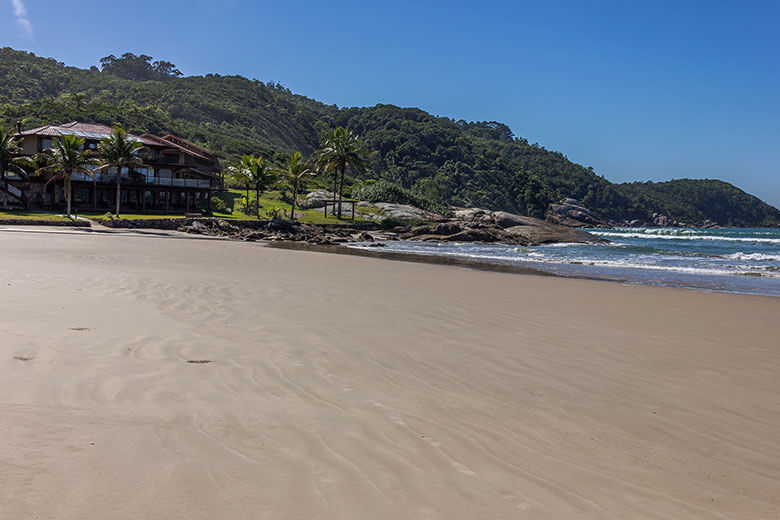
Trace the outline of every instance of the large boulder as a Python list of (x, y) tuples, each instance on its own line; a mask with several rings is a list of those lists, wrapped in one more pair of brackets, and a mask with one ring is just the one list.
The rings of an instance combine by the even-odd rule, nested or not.
[(607, 228), (611, 227), (607, 221), (596, 216), (588, 209), (575, 199), (567, 198), (556, 204), (551, 204), (547, 219), (556, 224), (574, 227), (602, 227)]
[(579, 229), (561, 225), (529, 217), (525, 217), (531, 222), (528, 224), (508, 228), (504, 230), (512, 235), (526, 239), (530, 245), (535, 245), (561, 242), (578, 243), (604, 243), (608, 241)]
[(334, 199), (334, 193), (322, 189), (318, 189), (306, 195), (305, 199), (300, 200), (299, 204), (302, 209), (311, 209), (324, 207), (328, 202), (332, 202)]
[(452, 212), (454, 218), (460, 221), (467, 222), (473, 222), (478, 220), (482, 217), (489, 212), (483, 209), (479, 208), (455, 208)]
[(528, 225), (532, 222), (527, 217), (502, 211), (499, 211), (491, 213), (494, 223), (501, 228), (508, 228), (517, 226)]
[(451, 221), (447, 222), (439, 223), (435, 228), (435, 234), (448, 236), (449, 235), (453, 235), (462, 231), (463, 228), (458, 222)]
[(669, 217), (669, 216), (657, 213), (653, 213), (652, 218), (653, 224), (660, 227), (664, 227), (679, 226), (678, 222)]
[(386, 217), (403, 220), (423, 219), (430, 220), (441, 219), (443, 216), (429, 212), (413, 206), (408, 205), (382, 202), (378, 202), (373, 204), (384, 213)]

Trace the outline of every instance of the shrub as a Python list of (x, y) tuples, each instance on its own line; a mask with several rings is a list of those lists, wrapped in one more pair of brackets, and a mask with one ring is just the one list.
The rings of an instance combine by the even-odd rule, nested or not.
[(247, 215), (253, 215), (257, 214), (257, 200), (253, 198), (248, 199), (244, 196), (239, 199), (239, 206), (241, 211)]
[(353, 198), (370, 202), (386, 202), (400, 204), (408, 204), (419, 208), (446, 216), (450, 216), (451, 212), (446, 205), (439, 201), (435, 201), (428, 197), (415, 191), (406, 189), (394, 183), (384, 180), (377, 181), (367, 181), (355, 186), (352, 191)]
[(266, 219), (271, 220), (273, 220), (281, 218), (282, 212), (283, 210), (279, 207), (275, 206), (272, 208), (270, 208), (265, 211), (265, 215)]
[(212, 202), (213, 210), (220, 213), (225, 213), (229, 214), (232, 213), (232, 208), (222, 199), (218, 197), (213, 197)]
[(387, 230), (392, 229), (399, 226), (403, 226), (404, 222), (396, 218), (390, 217), (381, 221), (380, 226), (383, 230)]

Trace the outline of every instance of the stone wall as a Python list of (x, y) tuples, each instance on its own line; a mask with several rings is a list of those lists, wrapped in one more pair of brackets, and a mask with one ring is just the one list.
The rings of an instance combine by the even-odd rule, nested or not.
[(79, 227), (91, 227), (91, 222), (84, 220), (69, 221), (63, 220), (54, 220), (32, 219), (17, 219), (9, 218), (7, 219), (0, 219), (0, 225), (14, 226), (25, 225), (54, 226)]
[[(96, 218), (95, 221), (107, 227), (116, 228), (136, 228), (168, 230), (176, 230), (182, 226), (188, 226), (196, 221), (205, 223), (207, 222), (221, 220), (214, 218), (172, 218), (150, 219), (119, 219), (115, 220), (100, 218)], [(270, 220), (225, 220), (231, 225), (241, 229), (262, 230), (267, 229)], [(367, 230), (378, 229), (377, 224), (370, 222), (351, 222), (347, 227), (362, 230)], [(314, 227), (321, 227), (328, 231), (336, 230), (345, 226), (331, 225), (317, 225)]]

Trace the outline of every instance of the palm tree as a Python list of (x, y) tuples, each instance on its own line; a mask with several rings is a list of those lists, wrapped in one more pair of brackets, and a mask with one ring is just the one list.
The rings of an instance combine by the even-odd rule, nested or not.
[(137, 152), (143, 147), (143, 143), (139, 141), (131, 140), (128, 135), (121, 127), (117, 125), (110, 136), (102, 139), (98, 146), (98, 153), (101, 164), (100, 169), (104, 170), (112, 167), (116, 168), (116, 217), (119, 218), (121, 199), (121, 172), (123, 168), (128, 168), (128, 172), (135, 168), (145, 167), (143, 162)]
[(77, 111), (81, 111), (85, 108), (86, 104), (86, 94), (83, 92), (74, 93), (76, 92), (70, 94), (71, 101), (73, 102), (75, 107)]
[(87, 166), (96, 162), (92, 155), (90, 150), (84, 150), (84, 139), (73, 135), (65, 135), (59, 137), (55, 140), (53, 149), (41, 152), (42, 156), (38, 161), (44, 164), (36, 170), (36, 174), (49, 173), (55, 173), (47, 184), (59, 178), (63, 179), (64, 191), (67, 206), (66, 211), (67, 217), (71, 218), (71, 203), (72, 199), (71, 180), (73, 173), (93, 173)]
[(308, 183), (310, 176), (315, 174), (303, 160), (300, 152), (296, 152), (291, 155), (286, 169), (280, 173), (292, 190), (291, 222), (295, 220), (295, 210), (297, 194), (305, 188)]
[(31, 164), (28, 158), (18, 156), (22, 153), (22, 149), (15, 138), (12, 130), (6, 131), (0, 126), (0, 179), (4, 179), (7, 171), (13, 171), (22, 175), (26, 175), (24, 168)]
[(267, 190), (278, 181), (277, 171), (264, 161), (263, 158), (258, 156), (255, 160), (254, 168), (250, 169), (250, 181), (256, 191), (257, 207), (257, 212), (258, 220), (260, 217), (260, 197), (263, 191)]
[(247, 195), (247, 208), (249, 204), (249, 193), (250, 185), (256, 192), (257, 217), (260, 218), (260, 197), (262, 193), (273, 185), (278, 179), (276, 171), (266, 163), (262, 157), (256, 157), (243, 155), (238, 165), (230, 168), (230, 174), (234, 182), (240, 183), (246, 185)]
[(367, 152), (362, 146), (362, 142), (356, 134), (345, 128), (340, 127), (329, 130), (327, 137), (315, 154), (317, 167), (322, 171), (332, 170), (335, 172), (334, 187), (338, 189), (338, 217), (340, 220), (343, 195), (343, 183), (346, 170), (349, 166), (362, 174), (365, 168)]
[(229, 176), (234, 183), (245, 186), (246, 194), (246, 208), (248, 208), (250, 200), (249, 197), (251, 169), (255, 167), (255, 158), (245, 154), (240, 158), (238, 165), (230, 166), (227, 168)]

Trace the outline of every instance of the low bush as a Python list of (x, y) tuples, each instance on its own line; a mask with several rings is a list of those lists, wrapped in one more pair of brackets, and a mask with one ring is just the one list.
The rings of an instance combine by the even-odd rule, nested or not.
[(414, 191), (406, 189), (394, 183), (384, 180), (375, 181), (369, 180), (353, 187), (351, 196), (355, 199), (371, 202), (386, 202), (400, 204), (408, 204), (419, 208), (446, 216), (450, 216), (451, 212), (446, 205)]
[(229, 206), (229, 204), (221, 198), (216, 196), (212, 198), (212, 209), (217, 212), (231, 214), (233, 210), (233, 208)]

